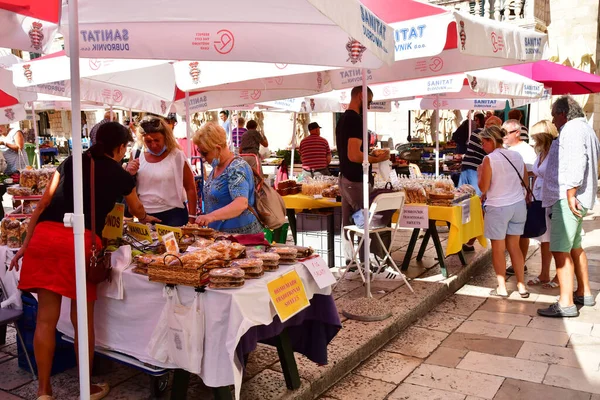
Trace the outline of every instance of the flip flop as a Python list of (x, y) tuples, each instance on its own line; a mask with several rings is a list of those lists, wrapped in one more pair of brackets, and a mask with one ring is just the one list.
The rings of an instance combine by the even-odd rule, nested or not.
[(527, 292), (519, 292), (520, 297), (525, 299), (530, 297), (530, 293), (526, 291)]
[(527, 285), (530, 286), (545, 285), (552, 281), (549, 281), (543, 282), (538, 278), (540, 277), (535, 277), (527, 282)]
[(558, 288), (560, 287), (559, 283), (558, 283), (554, 281), (552, 281), (542, 284), (542, 288), (545, 289), (553, 289)]
[(497, 289), (492, 289), (489, 294), (490, 294), (490, 296), (498, 297), (503, 298), (507, 298), (510, 296), (507, 294), (505, 295), (497, 293)]

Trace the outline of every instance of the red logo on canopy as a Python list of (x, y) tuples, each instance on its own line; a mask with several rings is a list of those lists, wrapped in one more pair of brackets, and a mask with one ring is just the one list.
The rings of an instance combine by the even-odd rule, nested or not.
[(466, 40), (467, 40), (466, 33), (464, 27), (465, 24), (464, 21), (460, 21), (459, 23), (461, 30), (460, 28), (460, 32), (459, 37), (460, 35), (461, 46), (462, 50), (465, 50)]
[(503, 50), (505, 46), (503, 38), (503, 36), (496, 33), (497, 32), (492, 32), (491, 35), (491, 41), (494, 54), (495, 53), (496, 53)]
[(9, 120), (13, 121), (15, 118), (15, 114), (12, 108), (6, 108), (5, 111), (5, 115)]
[(123, 96), (122, 92), (118, 90), (114, 90), (113, 94), (112, 96), (114, 101), (118, 103), (122, 101), (123, 97)]
[(443, 59), (439, 57), (432, 57), (428, 66), (431, 71), (433, 72), (437, 72), (441, 70), (443, 68), (444, 64)]
[(199, 63), (197, 62), (193, 62), (189, 63), (189, 73), (192, 78), (192, 80), (194, 84), (198, 84), (199, 82), (200, 69), (198, 67)]
[(261, 96), (262, 93), (261, 90), (255, 90), (250, 93), (250, 97), (254, 100), (258, 100)]
[(289, 64), (276, 63), (275, 66), (279, 69), (285, 69), (288, 65)]
[(31, 28), (28, 33), (31, 43), (32, 48), (36, 50), (41, 50), (44, 37), (42, 29), (43, 25), (41, 22), (33, 22)]
[(228, 30), (218, 30), (217, 35), (219, 40), (214, 40), (214, 48), (218, 53), (223, 54), (227, 54), (233, 50), (234, 44), (234, 35)]
[(366, 47), (364, 46), (358, 41), (350, 37), (346, 45), (346, 49), (348, 53), (349, 58), (347, 60), (354, 64), (362, 61), (362, 54), (366, 51)]
[(25, 78), (26, 76), (27, 82), (31, 83), (32, 81), (32, 72), (30, 69), (30, 64), (25, 64), (24, 66), (23, 64), (24, 74)]

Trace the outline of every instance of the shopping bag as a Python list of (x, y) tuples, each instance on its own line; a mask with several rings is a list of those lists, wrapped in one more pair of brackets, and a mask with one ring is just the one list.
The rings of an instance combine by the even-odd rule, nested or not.
[(173, 289), (169, 287), (165, 287), (163, 291), (163, 295), (166, 299), (166, 304), (163, 309), (157, 324), (152, 334), (148, 345), (146, 349), (150, 357), (151, 357), (162, 363), (166, 363), (168, 360), (168, 352), (166, 340), (167, 340), (167, 334), (168, 316), (171, 311), (172, 303), (172, 293)]
[(183, 305), (180, 301), (176, 289), (172, 289), (174, 293), (171, 297), (170, 302), (171, 308), (167, 318), (167, 334), (166, 338), (168, 358), (169, 363), (174, 364), (183, 369), (195, 374), (199, 374), (201, 370), (204, 340), (204, 327), (205, 329), (203, 301), (200, 293), (196, 292), (193, 302), (189, 307)]
[(535, 238), (541, 236), (545, 233), (547, 229), (546, 224), (546, 210), (542, 206), (542, 201), (536, 200), (527, 205), (527, 216), (522, 237), (527, 238)]

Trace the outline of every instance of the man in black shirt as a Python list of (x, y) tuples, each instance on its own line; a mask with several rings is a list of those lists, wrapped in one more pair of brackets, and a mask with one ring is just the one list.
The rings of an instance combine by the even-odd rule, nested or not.
[[(368, 151), (368, 143), (363, 150), (363, 120), (362, 111), (363, 107), (362, 86), (352, 88), (349, 106), (338, 122), (336, 129), (336, 140), (340, 164), (340, 188), (342, 200), (342, 226), (353, 225), (352, 214), (363, 208), (363, 151)], [(343, 250), (346, 260), (351, 259), (352, 251), (352, 244), (342, 235)], [(380, 162), (390, 158), (388, 154), (384, 153), (379, 156), (368, 156), (369, 164)], [(372, 101), (373, 93), (368, 87), (368, 106)]]

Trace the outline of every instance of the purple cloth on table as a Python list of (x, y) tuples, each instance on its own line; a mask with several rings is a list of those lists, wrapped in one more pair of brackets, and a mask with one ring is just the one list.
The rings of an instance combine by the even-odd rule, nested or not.
[(303, 310), (284, 323), (280, 322), (277, 315), (271, 324), (252, 327), (240, 340), (236, 349), (237, 358), (243, 362), (244, 356), (254, 350), (258, 342), (275, 346), (275, 339), (285, 328), (288, 333), (293, 350), (304, 355), (315, 363), (323, 365), (327, 364), (327, 346), (342, 327), (334, 300), (332, 296), (315, 294), (310, 302), (311, 306)]

